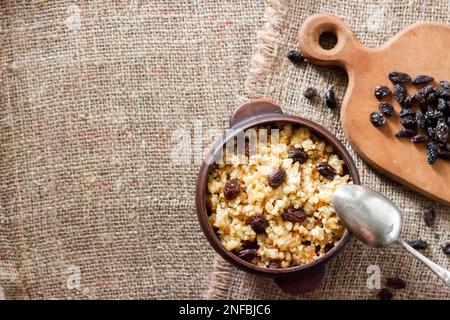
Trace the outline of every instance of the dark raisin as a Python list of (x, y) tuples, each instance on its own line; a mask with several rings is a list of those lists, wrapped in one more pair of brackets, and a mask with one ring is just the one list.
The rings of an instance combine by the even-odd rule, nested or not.
[(447, 107), (447, 103), (445, 99), (443, 98), (438, 98), (437, 103), (437, 110), (443, 112)]
[(434, 140), (435, 140), (435, 130), (434, 128), (430, 126), (431, 127), (427, 127), (427, 133), (430, 138)]
[(380, 290), (377, 295), (379, 300), (392, 300), (393, 296), (393, 294), (390, 289), (384, 288)]
[(379, 105), (379, 108), (381, 112), (384, 116), (390, 117), (391, 116), (394, 114), (394, 110), (393, 106), (389, 103), (385, 102), (381, 102)]
[(426, 97), (422, 94), (421, 93), (417, 93), (415, 96), (415, 100), (418, 104), (421, 109), (425, 109), (427, 107), (426, 104)]
[(286, 209), (285, 209), (283, 213), (282, 214), (282, 219), (285, 221), (287, 221), (295, 223), (301, 223), (306, 220), (307, 217), (305, 213), (301, 208), (297, 209), (293, 207), (291, 207)]
[(409, 139), (414, 143), (422, 143), (428, 141), (428, 136), (427, 136), (424, 134), (418, 134), (414, 136)]
[(441, 147), (438, 151), (438, 154), (439, 158), (446, 160), (450, 160), (450, 151), (446, 149), (442, 148)]
[(446, 89), (450, 89), (450, 82), (448, 81), (440, 81), (439, 84), (440, 87)]
[(450, 242), (448, 242), (442, 246), (442, 249), (445, 254), (448, 255), (450, 254)]
[(432, 227), (434, 223), (435, 219), (435, 210), (432, 208), (427, 208), (424, 212), (423, 217), (425, 224), (428, 227)]
[(437, 125), (435, 129), (436, 139), (438, 143), (442, 144), (446, 144), (448, 140), (449, 132), (449, 128), (446, 122), (443, 118), (440, 118), (437, 123)]
[(374, 91), (375, 97), (379, 100), (380, 100), (386, 96), (391, 94), (391, 90), (386, 86), (377, 86)]
[(394, 96), (398, 103), (403, 104), (405, 99), (406, 99), (407, 94), (406, 89), (403, 84), (399, 83), (396, 83), (394, 87)]
[(212, 215), (213, 211), (210, 205), (208, 203), (206, 206), (207, 215), (210, 216)]
[(426, 112), (429, 111), (429, 106), (425, 103), (426, 104), (420, 105), (419, 109), (420, 107), (420, 111), (424, 116)]
[(311, 242), (309, 241), (302, 241), (302, 245), (309, 246), (311, 245)]
[(372, 112), (370, 115), (370, 120), (372, 124), (376, 127), (380, 127), (384, 125), (385, 123), (385, 117), (380, 113), (376, 112)]
[(254, 259), (257, 255), (257, 250), (255, 249), (244, 249), (238, 252), (238, 257), (246, 261), (250, 261)]
[(265, 230), (269, 225), (268, 221), (262, 216), (260, 215), (254, 215), (251, 219), (250, 225), (253, 230), (256, 234), (261, 234), (265, 232)]
[(390, 73), (389, 72), (388, 78), (394, 83), (406, 83), (411, 81), (411, 77), (407, 74), (402, 72), (394, 71)]
[(227, 200), (232, 200), (236, 198), (239, 194), (241, 192), (240, 183), (238, 179), (231, 179), (226, 182), (224, 188), (224, 195)]
[(325, 104), (327, 108), (333, 109), (337, 107), (337, 103), (336, 101), (335, 94), (332, 88), (331, 88), (326, 91), (324, 96), (325, 100)]
[(412, 106), (413, 104), (417, 102), (415, 94), (414, 96), (407, 96), (404, 100), (402, 106), (406, 108), (408, 108)]
[(335, 245), (332, 243), (327, 243), (324, 248), (324, 252), (326, 253), (330, 251), (330, 250), (334, 248)]
[(292, 62), (297, 64), (302, 62), (305, 60), (302, 54), (296, 49), (292, 49), (287, 53), (286, 57)]
[(425, 84), (433, 81), (434, 79), (433, 77), (425, 75), (419, 75), (415, 77), (410, 81), (415, 85), (424, 84)]
[(425, 98), (431, 93), (432, 93), (436, 92), (436, 90), (432, 85), (429, 85), (425, 86), (419, 90), (419, 93)]
[(406, 287), (406, 283), (405, 281), (401, 279), (396, 277), (391, 277), (393, 278), (387, 278), (387, 286), (393, 289), (403, 289)]
[(426, 99), (426, 103), (430, 106), (431, 106), (436, 102), (437, 98), (436, 94), (435, 93), (432, 93), (428, 94), (428, 95)]
[(281, 168), (276, 168), (278, 169), (274, 169), (268, 176), (268, 183), (272, 188), (276, 188), (283, 184), (286, 178), (286, 172), (285, 170)]
[(414, 129), (417, 127), (417, 123), (415, 117), (415, 115), (408, 115), (410, 116), (405, 116), (400, 118), (400, 122), (405, 128)]
[(288, 158), (290, 158), (294, 161), (292, 162), (295, 163), (297, 162), (301, 164), (305, 163), (308, 159), (308, 155), (303, 149), (299, 148), (294, 148), (288, 152)]
[(406, 129), (406, 128), (398, 131), (395, 135), (395, 136), (400, 138), (403, 137), (412, 137), (416, 134), (416, 130), (412, 129)]
[(312, 87), (308, 87), (304, 92), (303, 95), (305, 98), (310, 99), (314, 98), (317, 94), (317, 90), (316, 89)]
[(415, 112), (411, 109), (406, 108), (402, 108), (400, 111), (399, 116), (402, 117), (410, 116), (415, 115)]
[(342, 174), (343, 176), (351, 174), (349, 172), (348, 166), (344, 163), (342, 167)]
[(426, 241), (419, 239), (418, 240), (414, 240), (406, 242), (410, 245), (410, 246), (417, 250), (424, 250), (428, 247), (428, 243)]
[(446, 81), (441, 81), (437, 90), (436, 89), (436, 94), (440, 97), (446, 98), (446, 99), (450, 98), (450, 82)]
[(418, 111), (420, 112), (417, 112), (415, 116), (416, 118), (416, 122), (418, 127), (422, 129), (424, 129), (426, 125), (425, 124), (425, 118), (422, 112)]
[(241, 245), (243, 249), (258, 249), (259, 247), (258, 243), (257, 242), (257, 241), (244, 240)]
[(276, 269), (281, 268), (281, 261), (279, 260), (272, 260), (272, 261), (268, 263), (267, 268), (272, 269)]
[(321, 163), (316, 166), (316, 167), (320, 174), (325, 178), (331, 180), (333, 180), (336, 174), (336, 170), (326, 163)]
[(427, 161), (430, 165), (434, 163), (437, 159), (437, 148), (435, 144), (433, 143), (428, 143), (427, 148)]

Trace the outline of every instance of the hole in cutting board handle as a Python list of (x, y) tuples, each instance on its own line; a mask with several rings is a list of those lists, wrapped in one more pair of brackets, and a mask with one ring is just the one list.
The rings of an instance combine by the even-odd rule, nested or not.
[(319, 37), (319, 44), (322, 49), (326, 50), (330, 50), (337, 46), (338, 40), (336, 33), (333, 31), (325, 31), (321, 33)]
[(361, 46), (354, 34), (343, 20), (336, 16), (328, 14), (316, 14), (307, 18), (302, 25), (299, 31), (298, 37), (300, 50), (307, 60), (309, 60), (313, 63), (323, 65), (337, 65), (345, 68), (353, 58), (360, 50)]

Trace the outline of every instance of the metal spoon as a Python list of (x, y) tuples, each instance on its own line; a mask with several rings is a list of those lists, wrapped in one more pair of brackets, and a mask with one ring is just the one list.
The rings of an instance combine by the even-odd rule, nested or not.
[(446, 285), (450, 287), (450, 272), (428, 259), (413, 248), (400, 238), (402, 223), (399, 209), (387, 198), (381, 194), (365, 187), (358, 185), (343, 185), (338, 188), (333, 196), (333, 203), (338, 216), (342, 222), (352, 235), (367, 245), (373, 247), (385, 247), (395, 242), (397, 242), (411, 254), (417, 258), (439, 277)]

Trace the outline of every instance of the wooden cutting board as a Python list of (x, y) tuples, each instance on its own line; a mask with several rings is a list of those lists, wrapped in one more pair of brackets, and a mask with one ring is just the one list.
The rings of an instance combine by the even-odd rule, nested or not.
[[(353, 148), (367, 163), (391, 178), (429, 197), (450, 206), (450, 162), (439, 159), (432, 165), (427, 165), (426, 144), (413, 144), (406, 138), (400, 139), (395, 137), (395, 133), (402, 128), (398, 115), (401, 106), (391, 98), (384, 100), (393, 104), (397, 115), (386, 119), (385, 127), (376, 128), (369, 122), (370, 112), (378, 111), (378, 101), (374, 95), (374, 88), (378, 85), (386, 85), (393, 90), (393, 85), (387, 77), (390, 71), (400, 71), (413, 75), (426, 74), (435, 78), (435, 87), (440, 80), (450, 80), (450, 26), (434, 23), (418, 23), (407, 28), (379, 47), (369, 48), (362, 45), (346, 23), (336, 16), (325, 14), (318, 14), (309, 17), (303, 24), (299, 32), (299, 44), (301, 52), (310, 62), (321, 65), (336, 65), (345, 69), (348, 74), (349, 84), (341, 108), (341, 119), (344, 131)], [(326, 31), (336, 35), (337, 45), (328, 51), (319, 45), (319, 36)], [(412, 85), (407, 85), (408, 96), (417, 91)]]

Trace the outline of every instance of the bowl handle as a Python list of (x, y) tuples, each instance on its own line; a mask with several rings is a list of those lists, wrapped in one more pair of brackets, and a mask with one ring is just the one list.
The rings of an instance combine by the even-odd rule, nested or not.
[(281, 278), (275, 278), (274, 280), (277, 285), (285, 292), (291, 294), (301, 294), (309, 292), (319, 287), (324, 279), (327, 269), (329, 263), (324, 263), (314, 267), (311, 269), (307, 269), (302, 271), (297, 275)]
[(283, 113), (280, 107), (273, 101), (266, 99), (254, 99), (243, 103), (236, 108), (233, 112), (230, 118), (230, 127), (236, 127), (240, 123), (246, 120), (248, 120), (254, 117), (269, 114), (281, 114)]

